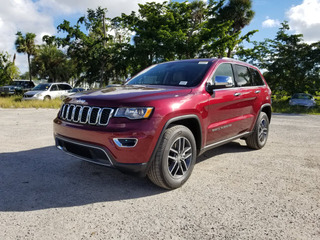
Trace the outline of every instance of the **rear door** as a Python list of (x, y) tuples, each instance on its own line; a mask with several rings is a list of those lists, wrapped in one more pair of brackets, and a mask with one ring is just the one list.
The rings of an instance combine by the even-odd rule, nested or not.
[(256, 97), (254, 103), (253, 108), (253, 112), (256, 116), (259, 114), (261, 106), (265, 103), (270, 101), (269, 100), (270, 90), (265, 83), (260, 73), (257, 69), (251, 68), (248, 69), (250, 70), (252, 77), (252, 84), (254, 89), (255, 97)]
[(255, 121), (257, 113), (257, 107), (259, 102), (259, 98), (261, 91), (261, 89), (253, 83), (253, 74), (251, 68), (247, 66), (236, 64), (234, 64), (236, 85), (240, 88), (241, 100), (241, 104), (238, 106), (241, 110), (241, 114), (243, 118), (239, 124), (239, 130), (242, 132), (250, 131)]

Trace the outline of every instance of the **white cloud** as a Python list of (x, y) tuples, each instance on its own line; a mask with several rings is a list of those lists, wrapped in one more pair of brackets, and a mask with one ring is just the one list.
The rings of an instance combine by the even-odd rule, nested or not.
[[(56, 32), (55, 28), (53, 24), (53, 17), (43, 13), (38, 10), (37, 5), (30, 0), (12, 0), (8, 1), (2, 1), (0, 9), (0, 34), (1, 38), (0, 45), (0, 51), (4, 51), (8, 53), (13, 56), (15, 52), (15, 47), (14, 43), (16, 39), (16, 34), (18, 30), (24, 33), (29, 32), (35, 33), (37, 35), (36, 42), (40, 45), (42, 34), (45, 33), (53, 34)], [(26, 63), (23, 62), (23, 58), (26, 57), (22, 55), (17, 55), (17, 64), (22, 72), (27, 71)]]
[(266, 20), (262, 22), (262, 27), (266, 28), (270, 28), (279, 27), (280, 25), (280, 21), (276, 19), (270, 19), (268, 16)]
[(307, 42), (313, 42), (320, 41), (320, 0), (304, 0), (301, 5), (293, 6), (286, 14), (289, 20), (290, 28), (296, 32), (304, 35), (304, 40)]
[[(99, 5), (103, 8), (108, 8), (108, 17), (114, 17), (119, 15), (122, 13), (131, 13), (131, 11), (137, 11), (139, 7), (138, 8), (138, 3), (145, 4), (146, 2), (150, 2), (150, 0), (93, 0), (87, 1), (89, 0), (39, 0), (37, 3), (41, 10), (46, 11), (53, 12), (56, 14), (64, 14), (85, 13), (88, 8), (93, 9), (97, 8)], [(152, 2), (162, 3), (165, 0), (152, 0)]]
[[(61, 18), (67, 19), (71, 15), (79, 15), (79, 17), (85, 15), (88, 8), (95, 9), (100, 6), (108, 9), (108, 17), (113, 17), (118, 16), (122, 13), (131, 13), (131, 11), (137, 11), (139, 7), (137, 3), (145, 4), (149, 0), (89, 0), (40, 0), (36, 1), (30, 0), (8, 0), (4, 1), (1, 1), (0, 14), (0, 51), (4, 51), (8, 52), (13, 56), (15, 49), (14, 43), (16, 38), (17, 31), (21, 31), (24, 35), (27, 32), (31, 32), (37, 34), (36, 43), (41, 44), (42, 36), (46, 34), (51, 35), (56, 34), (56, 26), (54, 26), (54, 20)], [(22, 73), (28, 70), (25, 56), (21, 54), (18, 54), (16, 62)], [(160, 3), (164, 2), (164, 0), (151, 0)]]

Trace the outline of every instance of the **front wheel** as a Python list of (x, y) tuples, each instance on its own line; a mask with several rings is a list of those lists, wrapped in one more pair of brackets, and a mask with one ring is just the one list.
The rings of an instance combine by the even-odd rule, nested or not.
[(246, 140), (247, 146), (253, 149), (261, 149), (266, 144), (268, 136), (269, 128), (269, 119), (265, 112), (261, 112), (256, 122), (254, 129), (252, 133)]
[(194, 137), (192, 133), (187, 127), (180, 125), (176, 125), (171, 127), (166, 130), (162, 139), (159, 147), (157, 150), (155, 158), (152, 163), (148, 172), (148, 178), (155, 184), (163, 188), (168, 189), (173, 189), (178, 188), (184, 184), (187, 181), (191, 174), (196, 161), (196, 156), (197, 152), (196, 147), (196, 143)]

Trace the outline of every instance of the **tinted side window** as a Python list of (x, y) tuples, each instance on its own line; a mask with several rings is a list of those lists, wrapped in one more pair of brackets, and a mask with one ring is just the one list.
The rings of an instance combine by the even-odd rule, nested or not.
[(25, 82), (24, 85), (25, 88), (33, 88), (35, 86), (33, 82)]
[(217, 69), (216, 69), (212, 78), (212, 83), (214, 83), (214, 80), (216, 76), (228, 76), (232, 78), (233, 83), (234, 83), (234, 79), (233, 70), (231, 64), (225, 63), (220, 65), (219, 65)]
[(71, 86), (64, 84), (59, 84), (59, 89), (62, 90), (68, 90), (72, 89)]
[(264, 82), (261, 77), (258, 71), (254, 69), (250, 69), (252, 75), (253, 81), (253, 85), (257, 86), (261, 86), (264, 85)]
[(235, 65), (235, 66), (237, 73), (237, 77), (236, 81), (239, 87), (240, 86), (251, 86), (251, 75), (249, 69), (247, 67), (239, 65)]
[(58, 89), (57, 85), (52, 85), (50, 91), (57, 91)]

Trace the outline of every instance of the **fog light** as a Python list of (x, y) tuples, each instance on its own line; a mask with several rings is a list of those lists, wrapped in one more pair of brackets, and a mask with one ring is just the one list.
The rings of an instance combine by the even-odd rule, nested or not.
[(138, 139), (134, 138), (114, 138), (113, 140), (116, 144), (117, 146), (122, 147), (135, 147), (138, 141)]

